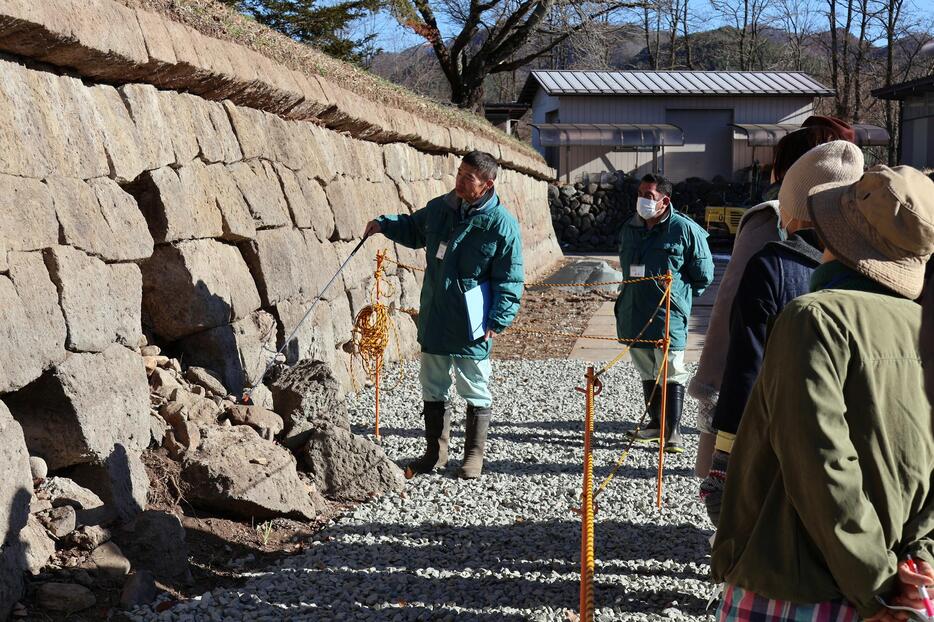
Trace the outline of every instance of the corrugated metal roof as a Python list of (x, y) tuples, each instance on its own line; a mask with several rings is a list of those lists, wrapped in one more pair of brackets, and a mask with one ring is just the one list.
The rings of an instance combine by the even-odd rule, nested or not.
[(830, 96), (834, 92), (806, 73), (786, 71), (647, 71), (632, 70), (624, 71), (606, 71), (534, 70), (529, 76), (518, 101), (530, 102), (539, 86), (549, 95), (627, 95), (712, 96), (716, 95), (737, 96), (767, 95), (778, 96)]

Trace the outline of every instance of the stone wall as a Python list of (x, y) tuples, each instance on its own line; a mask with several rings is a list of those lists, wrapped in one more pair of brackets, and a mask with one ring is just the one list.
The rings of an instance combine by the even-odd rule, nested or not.
[[(0, 451), (24, 460), (20, 429), (30, 454), (42, 456), (52, 470), (107, 463), (114, 451), (128, 452), (134, 465), (150, 439), (149, 382), (138, 348), (153, 341), (188, 365), (199, 365), (217, 372), (231, 394), (256, 381), (270, 356), (301, 319), (310, 303), (358, 242), (367, 221), (380, 213), (411, 212), (452, 187), (460, 155), (476, 147), (492, 152), (505, 165), (498, 183), (500, 194), (521, 223), (529, 278), (549, 267), (561, 255), (548, 216), (547, 179), (553, 171), (513, 146), (424, 121), (414, 114), (381, 106), (329, 84), (326, 79), (283, 68), (253, 51), (203, 35), (163, 17), (105, 0), (26, 0), (0, 3), (0, 90), (0, 321), (0, 417), (10, 407)], [(368, 302), (376, 251), (384, 248), (407, 264), (423, 265), (423, 255), (375, 237), (365, 244), (287, 348), (290, 362), (312, 357), (328, 362), (349, 389), (347, 344), (354, 315)], [(23, 486), (11, 480), (0, 492), (0, 506), (11, 511), (0, 561), (0, 618), (17, 598), (18, 583), (5, 572), (20, 558), (15, 526), (22, 522)], [(417, 307), (421, 275), (389, 264), (387, 268), (389, 303), (402, 308)], [(400, 342), (389, 357), (416, 352), (413, 319), (396, 313)]]

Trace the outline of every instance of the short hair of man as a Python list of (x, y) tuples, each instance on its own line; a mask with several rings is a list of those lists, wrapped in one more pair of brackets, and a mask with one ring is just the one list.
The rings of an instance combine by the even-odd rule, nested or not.
[(495, 181), (497, 176), (499, 166), (495, 158), (489, 153), (477, 150), (474, 150), (464, 156), (462, 163), (465, 164), (478, 171), (485, 180), (491, 181)]
[(673, 190), (673, 185), (667, 178), (659, 174), (652, 173), (648, 173), (641, 178), (641, 183), (648, 183), (656, 185), (656, 190), (664, 196), (671, 197)]

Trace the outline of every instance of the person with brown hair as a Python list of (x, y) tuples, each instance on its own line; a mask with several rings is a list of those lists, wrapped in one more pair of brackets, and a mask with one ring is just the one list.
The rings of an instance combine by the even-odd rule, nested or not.
[(736, 235), (730, 260), (722, 277), (711, 313), (704, 345), (697, 370), (687, 388), (688, 395), (698, 400), (698, 424), (701, 434), (695, 466), (695, 474), (700, 478), (706, 477), (710, 469), (716, 435), (712, 422), (726, 362), (729, 337), (729, 316), (736, 290), (749, 259), (769, 242), (780, 241), (784, 236), (782, 229), (777, 195), (788, 170), (804, 153), (821, 144), (836, 140), (855, 141), (855, 132), (849, 124), (833, 117), (812, 116), (804, 121), (801, 128), (783, 137), (775, 148), (773, 158), (773, 184), (764, 195), (770, 199), (747, 210), (741, 221)]

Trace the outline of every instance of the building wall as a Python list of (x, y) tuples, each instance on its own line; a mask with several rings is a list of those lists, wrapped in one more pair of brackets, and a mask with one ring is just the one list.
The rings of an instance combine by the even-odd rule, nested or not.
[[(564, 123), (667, 123), (669, 110), (702, 110), (707, 109), (732, 110), (732, 123), (799, 124), (813, 113), (814, 103), (811, 97), (638, 97), (579, 96), (549, 97), (540, 89), (533, 102), (533, 117), (535, 123), (545, 122), (545, 112), (559, 106), (559, 122)], [(604, 146), (574, 146), (560, 149), (559, 177), (562, 181), (573, 182), (585, 175), (609, 171), (623, 171), (639, 175), (653, 170), (652, 152), (614, 151)], [(750, 148), (742, 131), (734, 130), (732, 143), (731, 166), (718, 174), (731, 179), (735, 171), (750, 166), (756, 159), (762, 166), (771, 162), (771, 148)], [(689, 167), (678, 165), (678, 153), (698, 149), (697, 144), (691, 146), (690, 128), (686, 128), (686, 147), (668, 147), (664, 149), (668, 163), (659, 151), (659, 169), (676, 182), (696, 174)], [(533, 136), (533, 147), (544, 153), (536, 132)], [(725, 127), (724, 132), (731, 132), (732, 128)]]
[(903, 103), (903, 112), (901, 134), (901, 146), (900, 163), (922, 169), (934, 166), (934, 92), (907, 98)]

